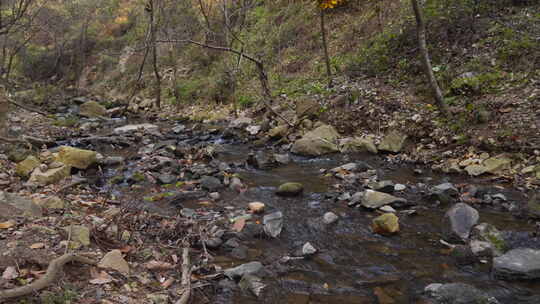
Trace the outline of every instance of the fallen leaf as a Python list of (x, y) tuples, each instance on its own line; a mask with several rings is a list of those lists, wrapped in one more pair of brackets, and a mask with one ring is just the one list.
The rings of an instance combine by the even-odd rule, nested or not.
[(127, 245), (119, 249), (121, 251), (119, 252), (126, 253), (127, 253), (133, 250), (134, 248), (131, 246)]
[(175, 253), (174, 255), (173, 253), (172, 258), (174, 262), (174, 263), (178, 263), (178, 257)]
[(40, 249), (45, 247), (45, 244), (43, 243), (35, 243), (31, 245), (30, 248), (33, 249)]
[(145, 267), (150, 270), (168, 270), (176, 268), (174, 267), (176, 266), (172, 264), (167, 262), (163, 262), (154, 260), (145, 264)]
[(243, 229), (245, 225), (245, 219), (241, 218), (243, 219), (237, 219), (233, 225), (232, 229), (238, 232), (241, 232)]
[(100, 271), (95, 278), (90, 280), (89, 282), (92, 284), (100, 285), (112, 282), (113, 280), (112, 276), (110, 276), (107, 272), (103, 271)]
[(161, 285), (163, 288), (167, 288), (171, 286), (174, 282), (175, 280), (174, 278), (170, 278), (161, 283)]
[(16, 279), (19, 275), (15, 267), (12, 266), (8, 266), (5, 270), (2, 275), (2, 278), (6, 280)]
[(15, 226), (15, 222), (10, 220), (11, 221), (1, 222), (0, 225), (0, 229), (7, 229), (12, 227)]

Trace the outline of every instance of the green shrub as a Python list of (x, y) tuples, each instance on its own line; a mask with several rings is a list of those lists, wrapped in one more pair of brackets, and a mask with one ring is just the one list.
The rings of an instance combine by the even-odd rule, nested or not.
[(495, 92), (500, 85), (500, 82), (503, 78), (502, 74), (497, 72), (490, 72), (474, 75), (465, 75), (461, 77), (454, 79), (451, 83), (450, 88), (450, 92), (455, 95), (461, 95), (470, 96), (491, 93)]

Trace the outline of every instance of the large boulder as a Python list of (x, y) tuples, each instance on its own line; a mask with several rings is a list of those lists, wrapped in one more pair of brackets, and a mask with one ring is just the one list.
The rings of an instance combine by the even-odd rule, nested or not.
[(42, 209), (39, 205), (35, 204), (32, 200), (25, 198), (13, 193), (4, 192), (0, 191), (0, 218), (5, 217), (6, 219), (17, 216), (38, 217), (42, 217)]
[(383, 139), (379, 145), (379, 150), (384, 151), (396, 153), (400, 151), (402, 149), (406, 139), (407, 139), (407, 135), (405, 135), (395, 131), (388, 133)]
[(339, 135), (337, 131), (331, 126), (327, 125), (323, 125), (307, 133), (300, 139), (295, 142), (292, 147), (292, 152), (302, 155), (311, 156), (318, 156), (339, 151), (338, 142)]
[(66, 165), (80, 169), (86, 169), (97, 162), (97, 152), (89, 150), (82, 149), (66, 146), (62, 146), (59, 150), (58, 154), (56, 158), (57, 161)]
[(28, 182), (40, 185), (47, 185), (55, 183), (60, 181), (65, 178), (70, 176), (71, 171), (71, 167), (67, 165), (63, 165), (57, 168), (50, 169), (43, 171), (39, 168), (36, 168), (32, 173)]
[(26, 177), (30, 176), (30, 175), (34, 169), (40, 165), (40, 161), (35, 157), (30, 155), (31, 156), (26, 157), (26, 159), (21, 162), (17, 163), (16, 167), (15, 169), (17, 174), (22, 177)]
[(514, 249), (499, 257), (493, 258), (493, 271), (495, 276), (507, 279), (536, 279), (540, 278), (540, 250), (535, 250), (527, 248), (517, 248), (519, 249)]
[(94, 101), (88, 101), (80, 106), (80, 109), (79, 114), (82, 116), (93, 118), (98, 117), (104, 117), (108, 116), (107, 109), (98, 103)]
[(453, 241), (462, 242), (467, 241), (470, 235), (471, 228), (476, 225), (479, 219), (479, 214), (477, 210), (464, 203), (457, 203), (449, 209), (446, 213), (444, 217), (443, 224), (443, 233), (447, 241)]

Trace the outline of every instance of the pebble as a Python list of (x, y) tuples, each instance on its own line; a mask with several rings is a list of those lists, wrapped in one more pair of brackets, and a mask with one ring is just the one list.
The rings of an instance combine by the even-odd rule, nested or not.
[(332, 212), (328, 212), (324, 214), (323, 218), (323, 222), (328, 225), (333, 223), (337, 221), (340, 218), (334, 213)]
[(394, 187), (394, 191), (404, 191), (406, 188), (406, 186), (402, 184), (396, 184)]
[(254, 213), (261, 213), (263, 212), (265, 208), (265, 204), (260, 202), (252, 202), (248, 204), (248, 209)]

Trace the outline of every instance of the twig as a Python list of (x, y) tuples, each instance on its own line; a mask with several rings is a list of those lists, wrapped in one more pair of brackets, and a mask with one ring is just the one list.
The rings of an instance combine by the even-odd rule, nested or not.
[(71, 238), (72, 236), (73, 224), (70, 224), (69, 233), (68, 232), (68, 237), (65, 250), (64, 254), (68, 254), (68, 251), (70, 247)]
[(77, 262), (85, 264), (94, 265), (97, 263), (89, 258), (74, 254), (65, 254), (51, 261), (44, 276), (35, 281), (31, 284), (11, 289), (4, 290), (0, 290), (0, 300), (5, 299), (17, 297), (29, 294), (42, 289), (46, 287), (55, 281), (56, 277), (65, 264), (71, 262)]
[(188, 245), (184, 245), (182, 253), (182, 272), (181, 283), (184, 287), (184, 291), (180, 299), (174, 304), (187, 304), (191, 295), (191, 268), (189, 256), (189, 249)]

